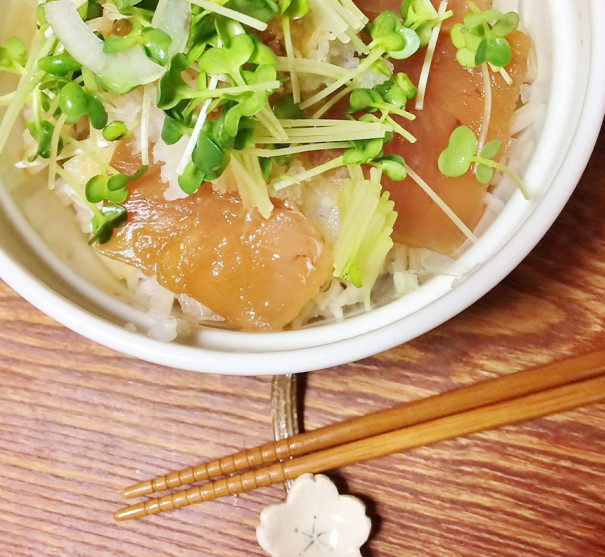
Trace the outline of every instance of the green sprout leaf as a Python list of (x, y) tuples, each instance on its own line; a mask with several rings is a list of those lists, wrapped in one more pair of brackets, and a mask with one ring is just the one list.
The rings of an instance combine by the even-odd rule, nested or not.
[[(242, 104), (232, 106), (229, 108), (223, 108), (221, 115), (221, 120), (222, 126), (220, 127), (220, 131), (225, 133), (220, 133), (221, 140), (219, 140), (219, 144), (225, 145), (229, 140), (237, 135), (239, 128), (240, 122), (243, 116), (242, 109)], [(252, 113), (253, 115), (256, 111), (254, 109)]]
[(264, 180), (267, 182), (270, 178), (273, 165), (273, 162), (271, 158), (259, 158), (259, 163), (261, 170), (262, 175)]
[(420, 48), (420, 39), (417, 33), (413, 29), (404, 26), (400, 18), (393, 12), (386, 11), (379, 14), (373, 21), (370, 26), (370, 33), (373, 43), (381, 47), (388, 53), (390, 57), (399, 60), (407, 58), (414, 54)]
[(198, 61), (198, 66), (200, 70), (206, 73), (215, 75), (226, 74), (232, 77), (239, 76), (240, 69), (250, 58), (254, 52), (255, 48), (255, 44), (252, 38), (247, 34), (242, 34), (234, 37), (228, 45), (221, 48), (212, 48), (205, 51)]
[(390, 105), (391, 110), (393, 107), (401, 109), (405, 108), (407, 101), (415, 97), (418, 90), (405, 73), (399, 71), (394, 77), (375, 87), (374, 90), (380, 94), (382, 101), (385, 105)]
[(529, 195), (521, 179), (511, 170), (506, 166), (492, 159), (500, 149), (500, 140), (494, 140), (487, 143), (478, 155), (474, 155), (477, 149), (477, 138), (471, 129), (465, 126), (459, 126), (451, 134), (447, 148), (441, 153), (438, 159), (438, 166), (441, 173), (449, 177), (459, 177), (466, 173), (474, 162), (475, 164), (474, 173), (478, 181), (483, 184), (488, 184), (492, 179), (494, 170), (499, 170), (508, 176), (515, 184), (525, 198), (529, 200)]
[(384, 105), (383, 99), (379, 92), (372, 89), (363, 88), (359, 88), (352, 91), (349, 98), (349, 103), (350, 111), (355, 112), (363, 110), (372, 112), (377, 111), (379, 107)]
[(84, 114), (89, 117), (91, 125), (96, 129), (103, 129), (107, 124), (108, 116), (101, 100), (94, 95), (86, 92), (82, 87), (75, 82), (71, 82), (63, 87), (60, 94), (59, 107), (62, 113), (69, 117), (69, 123), (76, 123)]
[(116, 6), (121, 13), (127, 15), (131, 13), (131, 8), (142, 2), (142, 0), (113, 0), (114, 5)]
[(439, 21), (439, 16), (430, 0), (404, 0), (401, 5), (400, 11), (406, 27), (413, 29), (419, 36), (421, 46), (426, 46), (429, 42), (432, 31), (434, 27)]
[(209, 181), (214, 180), (221, 175), (228, 162), (228, 158), (225, 152), (206, 132), (202, 131), (196, 144), (192, 157), (193, 161), (197, 168), (203, 172), (205, 181)]
[(503, 14), (503, 16), (498, 19), (492, 28), (492, 32), (496, 35), (503, 37), (509, 34), (517, 29), (519, 25), (519, 15), (514, 12), (508, 12)]
[(169, 48), (172, 42), (171, 37), (164, 31), (150, 27), (146, 27), (141, 33), (141, 43), (146, 54), (150, 59), (160, 65), (165, 66), (169, 60)]
[(440, 155), (438, 159), (438, 165), (439, 169), (445, 176), (452, 177), (456, 177), (461, 176), (467, 172), (474, 159), (475, 154), (477, 147), (477, 138), (471, 129), (465, 126), (458, 126), (452, 133), (449, 140), (448, 146)]
[(203, 171), (197, 168), (193, 162), (190, 162), (186, 167), (182, 175), (178, 177), (178, 182), (180, 187), (186, 194), (194, 194), (204, 182), (205, 175)]
[(310, 6), (309, 4), (309, 0), (278, 0), (279, 13), (293, 20), (299, 19), (305, 16), (309, 11)]
[[(349, 113), (355, 113), (361, 111), (367, 112), (358, 119), (365, 121), (391, 125), (391, 130), (384, 139), (385, 143), (391, 140), (393, 133), (397, 133), (408, 140), (415, 141), (411, 134), (390, 116), (391, 113), (408, 118), (412, 116), (404, 108), (409, 99), (416, 95), (417, 89), (411, 82), (406, 74), (400, 72), (391, 79), (371, 89), (358, 88), (352, 91), (349, 98)], [(381, 119), (369, 118), (371, 112), (374, 112), (379, 109), (382, 115)]]
[(276, 55), (273, 50), (262, 42), (260, 40), (256, 35), (250, 34), (249, 36), (252, 40), (254, 44), (254, 50), (248, 61), (250, 64), (261, 65), (268, 65), (275, 66), (277, 61)]
[(483, 164), (478, 163), (475, 170), (475, 175), (478, 182), (485, 185), (490, 183), (493, 177), (494, 173), (494, 169), (487, 166)]
[(378, 157), (373, 160), (371, 165), (381, 169), (384, 174), (392, 180), (399, 181), (404, 180), (407, 176), (404, 159), (398, 155), (383, 155), (385, 156)]
[(295, 103), (292, 94), (288, 94), (278, 98), (272, 105), (272, 109), (277, 118), (282, 119), (299, 119), (304, 117), (304, 112), (300, 109), (299, 105)]
[(78, 122), (79, 118), (86, 114), (88, 107), (88, 95), (84, 92), (83, 88), (74, 82), (70, 82), (62, 89), (60, 97), (60, 103), (59, 105), (61, 112), (69, 117), (72, 123)]
[[(38, 156), (47, 160), (50, 156), (52, 143), (52, 138), (54, 133), (55, 127), (52, 123), (46, 120), (41, 120), (38, 125), (33, 121), (26, 121), (26, 126), (32, 137), (38, 144), (36, 153), (33, 156), (29, 157), (30, 163)], [(57, 152), (60, 153), (64, 144), (60, 137)]]
[(87, 0), (81, 7), (79, 11), (84, 21), (95, 19), (103, 15), (103, 8), (99, 2), (102, 0)]
[(110, 176), (101, 174), (95, 176), (88, 180), (85, 186), (85, 196), (88, 202), (94, 204), (100, 203), (106, 201), (119, 204), (123, 203), (127, 198), (129, 191), (128, 185), (142, 176), (147, 171), (147, 166), (140, 166), (138, 170), (131, 176), (126, 175), (121, 173), (117, 173)]
[(188, 164), (183, 173), (178, 179), (179, 185), (184, 192), (188, 194), (195, 193), (201, 185), (205, 182), (214, 180), (220, 176), (227, 165), (229, 158), (227, 153), (210, 134), (209, 132), (203, 129), (199, 136), (192, 155), (192, 161)]
[(501, 68), (507, 65), (511, 60), (512, 52), (509, 42), (505, 37), (517, 28), (519, 23), (519, 16), (514, 12), (503, 13), (492, 9), (481, 11), (472, 2), (468, 5), (473, 11), (465, 16), (463, 22), (453, 26), (450, 32), (452, 42), (457, 49), (457, 62), (466, 67), (476, 67), (488, 61), (494, 68)]
[(157, 99), (156, 103), (158, 107), (163, 110), (167, 110), (173, 108), (181, 101), (185, 99), (190, 99), (195, 97), (195, 93), (184, 81), (182, 77), (182, 72), (190, 65), (185, 55), (181, 54), (177, 54), (171, 60), (166, 71), (159, 81), (157, 89)]
[(405, 47), (405, 38), (397, 31), (401, 26), (401, 21), (394, 12), (386, 11), (379, 14), (373, 21), (370, 26), (370, 32), (373, 42), (381, 46), (385, 51), (389, 52), (393, 50), (398, 51)]
[[(240, 34), (244, 34), (245, 30), (243, 26), (240, 22), (231, 19), (227, 17), (216, 14), (214, 16), (214, 22), (215, 32), (223, 45), (230, 43), (232, 38)], [(219, 43), (213, 42), (214, 47)]]
[(485, 145), (480, 152), (479, 156), (486, 159), (492, 159), (496, 155), (500, 148), (501, 144), (500, 140), (492, 140)]
[(62, 53), (55, 55), (51, 55), (38, 59), (38, 68), (47, 73), (53, 75), (63, 77), (72, 72), (79, 71), (81, 70), (81, 66), (78, 62), (74, 60), (68, 52), (64, 51)]
[(381, 156), (383, 144), (383, 139), (371, 139), (369, 140), (360, 140), (353, 142), (353, 147), (349, 148), (343, 155), (343, 161), (345, 165), (363, 164), (371, 161), (376, 157)]
[[(494, 172), (494, 168), (485, 165), (477, 162), (475, 174), (478, 181), (483, 184), (487, 184), (491, 182)], [(478, 159), (493, 159), (496, 155), (500, 148), (501, 142), (498, 140), (494, 140), (487, 143), (479, 153)]]
[(97, 96), (89, 94), (88, 99), (88, 104), (86, 114), (88, 115), (91, 125), (98, 130), (102, 130), (107, 124), (108, 116), (101, 100)]
[(190, 25), (188, 43), (191, 47), (190, 54), (190, 61), (191, 63), (199, 57), (207, 44), (215, 41), (217, 30), (217, 22), (220, 16), (202, 10), (199, 14), (194, 14)]
[(404, 38), (404, 44), (401, 49), (388, 51), (389, 57), (399, 60), (407, 59), (408, 58), (418, 51), (421, 45), (420, 38), (415, 30), (405, 27), (399, 27), (397, 31)]
[(122, 204), (126, 199), (128, 195), (128, 184), (131, 179), (129, 176), (122, 174), (117, 174), (110, 177), (107, 181), (107, 200)]
[[(406, 73), (402, 72), (398, 72), (395, 76), (395, 84), (399, 89), (404, 94), (407, 99), (411, 99), (415, 97), (418, 91), (418, 87), (414, 85), (409, 77)], [(393, 101), (388, 95), (383, 95), (388, 103)]]
[[(110, 177), (102, 175), (97, 175), (90, 179), (85, 186), (85, 195), (87, 200), (91, 203), (99, 203), (106, 200), (117, 203), (123, 203), (126, 199), (128, 194), (127, 177), (122, 175), (118, 175), (112, 176), (112, 188), (109, 184)], [(119, 177), (122, 176), (127, 180), (125, 181)]]
[(108, 141), (114, 141), (128, 138), (132, 135), (130, 131), (127, 127), (125, 123), (121, 121), (115, 121), (108, 124), (103, 130), (102, 134), (104, 139)]
[(171, 145), (177, 143), (183, 135), (190, 135), (192, 128), (191, 121), (192, 117), (191, 114), (187, 115), (182, 115), (177, 111), (169, 111), (171, 110), (165, 112), (165, 116), (161, 136), (162, 140), (168, 145)]
[(27, 49), (23, 41), (17, 37), (9, 37), (0, 48), (0, 68), (10, 70), (16, 68), (22, 67), (25, 65), (27, 57)]
[(103, 244), (109, 241), (113, 234), (114, 229), (123, 226), (127, 219), (127, 212), (125, 208), (115, 203), (109, 203), (102, 206), (100, 210), (96, 212), (91, 221), (91, 235), (90, 244), (95, 243)]
[(228, 8), (250, 16), (264, 22), (267, 22), (277, 15), (278, 15), (279, 11), (277, 4), (272, 0), (229, 0), (224, 6)]

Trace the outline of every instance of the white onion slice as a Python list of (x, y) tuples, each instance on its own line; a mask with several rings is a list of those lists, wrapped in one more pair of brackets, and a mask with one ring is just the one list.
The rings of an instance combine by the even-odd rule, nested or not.
[[(165, 68), (151, 61), (139, 46), (134, 46), (122, 52), (109, 54), (103, 53), (103, 41), (89, 29), (81, 18), (72, 0), (58, 0), (45, 5), (47, 19), (52, 31), (72, 57), (83, 66), (98, 76), (109, 91), (120, 94), (125, 93), (134, 88), (157, 80), (163, 75)], [(187, 42), (190, 19), (190, 4), (184, 0), (173, 0), (158, 23), (158, 27), (170, 35), (173, 41), (169, 50), (171, 56), (183, 50)]]
[(172, 39), (169, 49), (169, 54), (171, 57), (178, 53), (183, 52), (188, 41), (191, 16), (191, 3), (185, 0), (171, 0), (168, 6), (163, 11), (157, 22), (156, 27), (167, 33)]

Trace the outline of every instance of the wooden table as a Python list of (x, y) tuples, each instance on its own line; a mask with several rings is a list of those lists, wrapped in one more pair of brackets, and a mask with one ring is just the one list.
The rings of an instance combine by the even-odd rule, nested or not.
[[(246, 557), (264, 554), (256, 544), (255, 529), (262, 508), (284, 497), (280, 485), (136, 521), (114, 523), (112, 512), (123, 505), (119, 492), (127, 484), (261, 443), (271, 437), (269, 377), (227, 377), (179, 371), (131, 359), (80, 337), (37, 311), (8, 288), (0, 284), (0, 556), (179, 556)], [(605, 404), (593, 406), (346, 467), (331, 474), (342, 490), (364, 499), (375, 526), (363, 555), (373, 557), (402, 556), (528, 556), (605, 557)], [(580, 185), (555, 225), (529, 257), (488, 295), (450, 322), (411, 342), (363, 361), (306, 375), (304, 379), (305, 428), (313, 428), (577, 353), (605, 344), (605, 135), (604, 131)]]

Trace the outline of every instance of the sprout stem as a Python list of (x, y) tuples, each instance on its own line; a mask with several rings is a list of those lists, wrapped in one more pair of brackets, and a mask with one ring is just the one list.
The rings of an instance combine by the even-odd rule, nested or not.
[(371, 67), (385, 52), (383, 48), (379, 47), (375, 47), (366, 58), (363, 59), (357, 67), (328, 86), (314, 95), (304, 101), (300, 104), (301, 110), (310, 107), (337, 90), (344, 85)]
[(57, 121), (55, 125), (52, 137), (50, 154), (49, 159), (48, 188), (52, 190), (55, 186), (55, 182), (57, 167), (57, 160), (58, 148), (61, 137), (61, 133), (67, 119), (67, 115), (62, 114)]
[(35, 86), (42, 78), (45, 73), (37, 69), (37, 62), (40, 58), (49, 54), (54, 47), (56, 39), (52, 36), (46, 39), (42, 31), (38, 31), (33, 42), (30, 56), (25, 67), (25, 73), (21, 78), (11, 101), (0, 124), (0, 153), (3, 151), (13, 127), (19, 116), (19, 114), (29, 95)]
[(507, 166), (493, 160), (480, 157), (471, 157), (476, 163), (481, 164), (500, 171), (507, 175), (514, 183), (518, 188), (526, 200), (530, 200), (530, 195), (521, 179), (509, 168)]
[(406, 164), (406, 172), (415, 183), (420, 186), (423, 190), (433, 201), (450, 219), (469, 240), (473, 242), (477, 242), (477, 238), (468, 227), (427, 183), (415, 172), (408, 166)]
[(282, 180), (278, 182), (274, 185), (274, 189), (278, 191), (294, 184), (311, 179), (319, 175), (344, 165), (344, 156), (341, 155), (321, 165), (319, 165), (309, 170), (293, 176), (284, 176)]

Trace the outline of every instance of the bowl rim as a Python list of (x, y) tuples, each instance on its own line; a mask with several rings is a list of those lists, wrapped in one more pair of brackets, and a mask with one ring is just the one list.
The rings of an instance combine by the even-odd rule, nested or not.
[[(590, 61), (586, 78), (586, 94), (581, 103), (574, 99), (577, 121), (574, 132), (570, 137), (557, 172), (544, 197), (532, 210), (530, 215), (489, 260), (489, 265), (483, 265), (464, 279), (454, 290), (445, 291), (435, 299), (401, 318), (393, 318), (402, 300), (392, 302), (367, 314), (348, 318), (344, 327), (342, 322), (313, 328), (275, 333), (251, 333), (201, 329), (197, 339), (212, 347), (193, 346), (156, 340), (139, 333), (131, 332), (84, 309), (52, 290), (20, 263), (4, 252), (0, 252), (0, 277), (30, 303), (60, 323), (82, 335), (110, 348), (146, 361), (185, 370), (234, 375), (268, 375), (310, 371), (334, 366), (364, 358), (408, 341), (438, 326), (469, 306), (490, 290), (524, 259), (551, 226), (569, 199), (585, 168), (599, 133), (605, 112), (605, 72), (600, 71), (600, 61), (605, 55), (605, 35), (598, 30), (598, 22), (605, 20), (605, 5), (599, 0), (585, 0), (590, 12), (591, 28)], [(548, 0), (549, 4), (561, 10), (560, 0)], [(566, 56), (566, 52), (558, 52), (558, 56)], [(575, 2), (567, 4), (571, 10)], [(413, 317), (414, 327), (409, 326)], [(573, 142), (572, 137), (582, 139)]]

